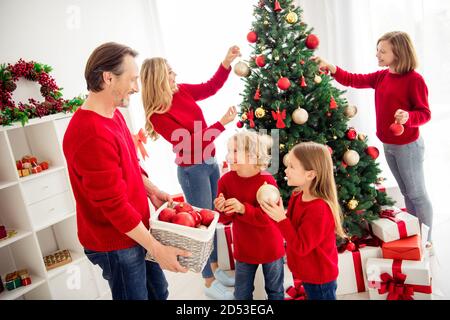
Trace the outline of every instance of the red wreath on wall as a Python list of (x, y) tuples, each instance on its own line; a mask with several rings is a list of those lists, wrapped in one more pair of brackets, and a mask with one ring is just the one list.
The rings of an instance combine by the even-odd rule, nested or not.
[[(8, 125), (19, 120), (24, 125), (29, 119), (44, 116), (61, 112), (73, 112), (82, 102), (82, 98), (76, 98), (69, 101), (62, 98), (61, 88), (58, 87), (55, 81), (49, 74), (52, 70), (50, 66), (32, 61), (28, 62), (21, 59), (15, 64), (0, 65), (0, 125)], [(17, 106), (12, 98), (12, 94), (17, 87), (16, 82), (22, 77), (28, 80), (36, 82), (41, 85), (40, 92), (44, 98), (44, 102), (39, 102), (34, 99), (30, 98), (27, 103), (18, 102)]]

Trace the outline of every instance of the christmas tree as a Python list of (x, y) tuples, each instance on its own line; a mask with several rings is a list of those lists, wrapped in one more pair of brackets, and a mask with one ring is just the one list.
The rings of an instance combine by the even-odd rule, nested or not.
[[(274, 173), (285, 204), (292, 190), (287, 186), (284, 173), (285, 167), (283, 159), (292, 147), (301, 141), (312, 141), (327, 145), (331, 153), (335, 168), (335, 179), (344, 218), (343, 226), (349, 236), (362, 237), (366, 235), (368, 222), (377, 218), (382, 206), (392, 204), (386, 194), (377, 190), (375, 185), (381, 181), (378, 176), (381, 172), (375, 160), (379, 153), (376, 147), (367, 145), (367, 137), (353, 128), (349, 128), (347, 123), (357, 112), (356, 107), (350, 105), (343, 95), (345, 92), (332, 86), (333, 79), (327, 70), (321, 70), (311, 58), (319, 44), (319, 39), (301, 19), (302, 9), (294, 5), (292, 0), (260, 0), (254, 11), (255, 20), (247, 37), (253, 51), (248, 63), (242, 61), (236, 64), (234, 70), (246, 82), (240, 111), (240, 121), (236, 124), (240, 128), (244, 126), (258, 131), (265, 130), (269, 134), (277, 128), (279, 136), (279, 171)], [(271, 158), (278, 157), (274, 153)]]

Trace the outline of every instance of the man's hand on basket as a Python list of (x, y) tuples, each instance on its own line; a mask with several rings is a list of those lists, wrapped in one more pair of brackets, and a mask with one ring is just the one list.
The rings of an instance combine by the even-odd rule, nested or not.
[(155, 243), (152, 249), (151, 254), (155, 260), (160, 266), (163, 269), (174, 272), (182, 272), (184, 273), (188, 271), (188, 268), (182, 267), (179, 263), (177, 257), (179, 256), (183, 256), (187, 257), (191, 256), (191, 253), (185, 250), (184, 250), (170, 246), (166, 246), (159, 243)]

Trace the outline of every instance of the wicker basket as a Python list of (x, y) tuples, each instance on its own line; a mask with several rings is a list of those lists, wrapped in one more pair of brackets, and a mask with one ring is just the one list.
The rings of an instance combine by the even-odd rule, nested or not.
[[(213, 249), (213, 245), (214, 235), (219, 216), (218, 212), (214, 212), (214, 219), (207, 229), (194, 228), (162, 221), (158, 220), (159, 214), (168, 204), (166, 203), (158, 209), (155, 214), (151, 214), (150, 225), (150, 232), (160, 243), (186, 250), (193, 254), (189, 257), (178, 256), (178, 260), (182, 266), (186, 267), (192, 271), (197, 272), (201, 272), (206, 264)], [(147, 254), (147, 259), (154, 261), (153, 257)], [(192, 207), (196, 210), (201, 210), (200, 208)]]

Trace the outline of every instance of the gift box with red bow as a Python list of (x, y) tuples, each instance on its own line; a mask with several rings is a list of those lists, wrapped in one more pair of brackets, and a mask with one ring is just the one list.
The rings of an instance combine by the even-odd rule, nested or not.
[(235, 270), (235, 262), (233, 252), (233, 247), (232, 232), (231, 228), (232, 224), (226, 224), (218, 223), (216, 228), (217, 240), (217, 245), (218, 265), (220, 269), (225, 270)]
[(366, 268), (369, 290), (369, 295), (371, 300), (428, 300), (432, 299), (432, 294), (431, 277), (429, 261), (414, 261), (386, 259), (372, 258), (368, 258)]
[(393, 181), (391, 182), (387, 182), (387, 181), (380, 184), (376, 184), (376, 186), (375, 186), (378, 191), (386, 193), (388, 197), (390, 197), (394, 202), (394, 206), (401, 208), (405, 208), (405, 203), (403, 194), (402, 194), (400, 189), (397, 184)]
[(389, 207), (382, 210), (380, 214), (380, 219), (375, 220), (371, 222), (371, 227), (373, 234), (385, 242), (389, 242), (409, 237), (420, 233), (420, 229), (419, 222), (418, 218), (395, 207)]
[(342, 295), (368, 291), (366, 271), (366, 263), (369, 258), (381, 258), (382, 254), (380, 246), (381, 242), (377, 239), (351, 239), (353, 240), (339, 247), (338, 264), (339, 274), (337, 280), (337, 295)]

